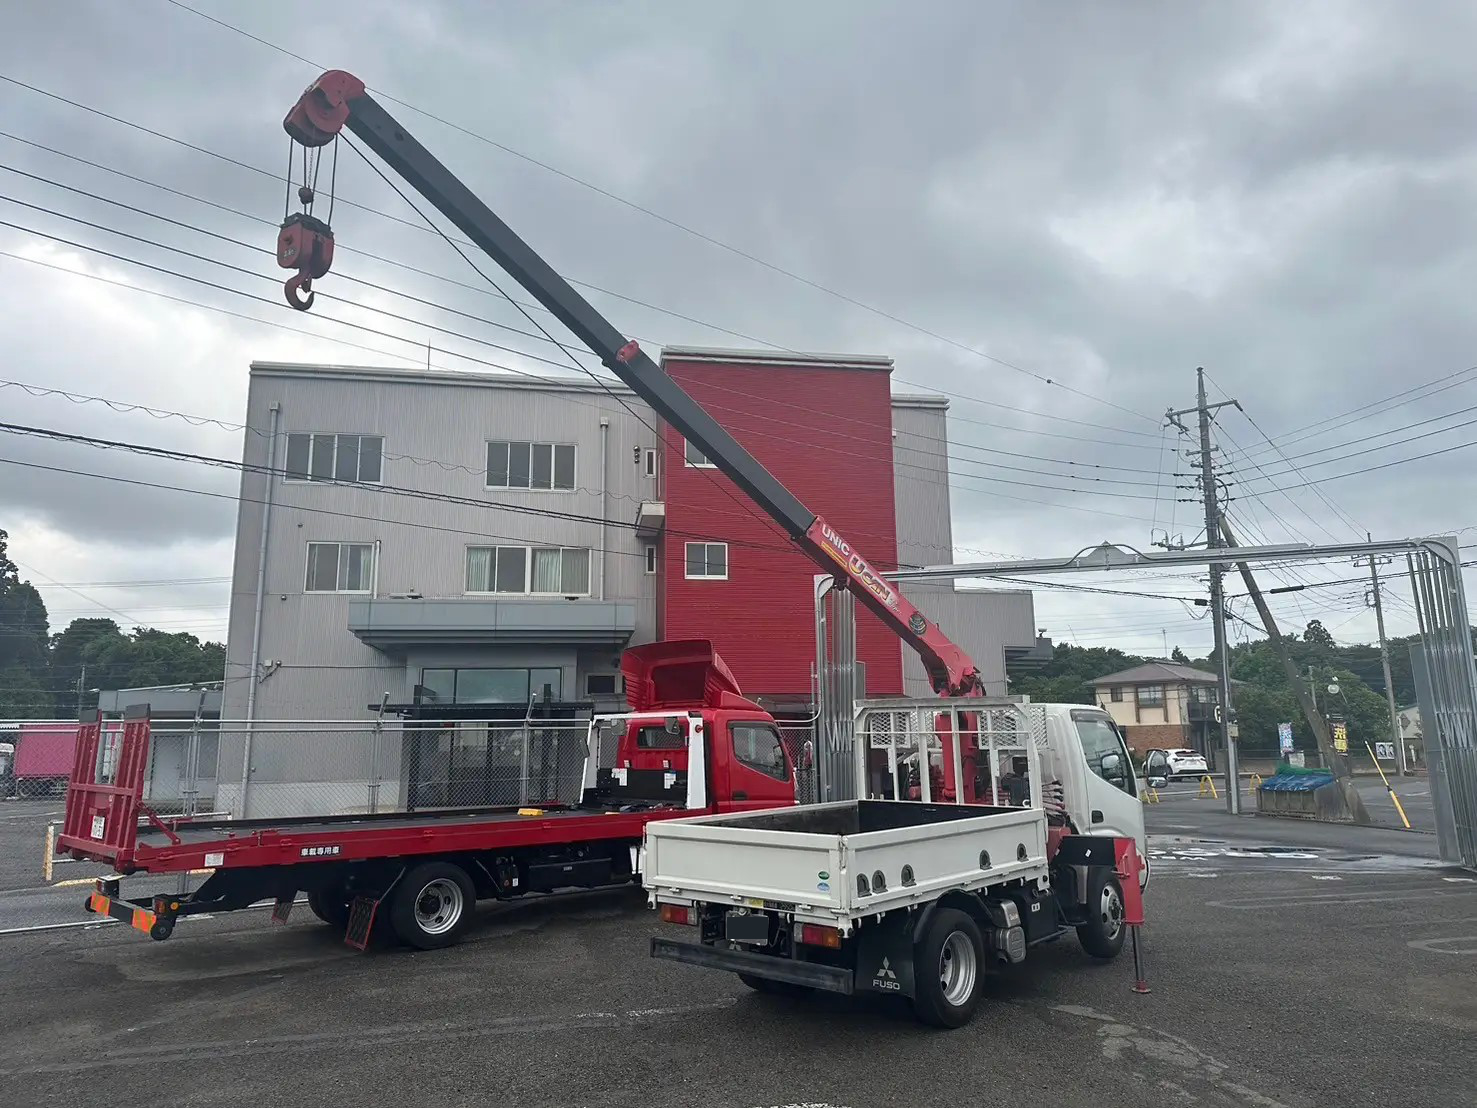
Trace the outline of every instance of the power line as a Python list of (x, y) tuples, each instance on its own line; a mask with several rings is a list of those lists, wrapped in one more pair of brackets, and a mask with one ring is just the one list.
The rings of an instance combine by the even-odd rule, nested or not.
[[(1039, 381), (1142, 419), (1157, 422), (1149, 416), (1000, 358), (834, 289), (662, 214), (515, 149), (379, 90), (374, 90), (382, 97), (487, 144), (722, 250), (858, 308), (971, 354)], [(198, 10), (178, 0), (168, 0), (175, 6), (321, 71), (327, 69), (286, 49)]]
[[(197, 152), (245, 170), (280, 181), (282, 176), (277, 172), (253, 165), (211, 149), (156, 129), (124, 118), (28, 83), (0, 72), (0, 79), (27, 90), (148, 135)], [(611, 290), (576, 278), (565, 277), (571, 284), (622, 300), (647, 309), (697, 323), (704, 326), (782, 350), (789, 349), (782, 345), (711, 324)], [(423, 225), (344, 198), (338, 199), (347, 206), (428, 233), (440, 233), (438, 228)], [(1010, 408), (998, 402), (963, 394), (945, 394), (964, 402)], [(1121, 434), (1149, 438), (1154, 436), (1126, 428), (1103, 428)], [(1069, 422), (1082, 422), (1047, 413), (1031, 412), (1039, 418), (1065, 419)], [(1032, 431), (1031, 433), (1067, 438), (1073, 437), (1050, 432)], [(1140, 415), (1109, 401), (1101, 401), (1131, 414)], [(1136, 446), (1137, 444), (1105, 444), (1098, 440), (1080, 440), (1096, 442), (1100, 445)], [(904, 384), (919, 384), (900, 378), (894, 378)], [(1043, 379), (1074, 392), (1069, 386)], [(453, 240), (465, 245), (473, 245), (466, 240)], [(934, 388), (926, 384), (917, 387)], [(1153, 449), (1148, 446), (1140, 446), (1141, 449)], [(1098, 399), (1081, 393), (1091, 399)]]
[[(72, 186), (43, 176), (0, 164), (0, 169), (22, 176), (39, 183), (51, 186), (113, 206), (190, 231), (196, 232), (256, 253), (274, 256), (273, 251), (194, 224), (179, 220), (105, 196)], [(355, 283), (392, 295), (398, 296), (429, 307), (473, 320), (526, 337), (553, 342), (546, 334), (535, 334), (470, 313), (428, 300), (400, 290), (337, 271), (338, 276)], [(953, 448), (1028, 460), (1043, 461), (1075, 468), (1140, 473), (1154, 473), (1157, 479), (1161, 471), (1134, 467), (1116, 466), (1093, 462), (1084, 462), (1073, 459), (1042, 456), (965, 443), (953, 443)], [(161, 248), (189, 255), (198, 259), (204, 257), (197, 253), (165, 245), (154, 240), (131, 235), (109, 226), (99, 224), (49, 208), (12, 197), (0, 197), (29, 208), (99, 230)], [(711, 381), (705, 381), (702, 386), (706, 390), (715, 390), (752, 399), (762, 399), (767, 404), (781, 406), (807, 412), (811, 410), (801, 405), (787, 402), (779, 398), (763, 397)], [(981, 425), (993, 428), (1019, 431), (1021, 429), (956, 415), (951, 416), (952, 421)], [(894, 448), (934, 457), (948, 457), (948, 453), (926, 450), (897, 443)], [(832, 418), (872, 428), (868, 421), (836, 413)], [(518, 350), (521, 355), (563, 368), (563, 363), (541, 358), (535, 355)], [(541, 305), (514, 300), (510, 297), (515, 307), (528, 307), (547, 312)], [(1019, 409), (1006, 405), (998, 405), (1008, 410), (1029, 415), (1035, 414), (1026, 409)], [(917, 438), (926, 438), (922, 433), (899, 430), (899, 434)], [(1008, 469), (1018, 469), (1022, 468), (993, 462), (989, 464)], [(1113, 478), (1094, 479), (1128, 484), (1134, 483)], [(1099, 440), (1079, 440), (1072, 436), (1061, 436), (1075, 441), (1093, 441), (1101, 444)], [(455, 282), (463, 287), (481, 291), (475, 287)], [(1078, 477), (1074, 472), (1057, 476)], [(413, 271), (439, 277), (424, 270)], [(215, 259), (209, 259), (215, 264), (227, 265)], [(1083, 426), (1094, 427), (1101, 426), (1083, 422)], [(903, 383), (911, 383), (899, 378), (893, 378)], [(1052, 434), (1049, 432), (1025, 432), (1029, 433)], [(261, 276), (253, 271), (250, 275)], [(236, 214), (234, 209), (225, 209)], [(86, 162), (91, 166), (98, 163)], [(719, 408), (715, 410), (735, 410)], [(1029, 472), (1037, 472), (1033, 467)], [(1067, 420), (1079, 423), (1083, 421)], [(571, 353), (566, 346), (566, 353)]]
[[(383, 354), (387, 352), (289, 326), (233, 312), (210, 305), (101, 276), (78, 271), (11, 252), (0, 250), (0, 255), (39, 266), (160, 297), (206, 310), (216, 311), (251, 322), (278, 327), (325, 341), (337, 342)], [(275, 305), (275, 301), (210, 281), (46, 233), (0, 221), (4, 225), (16, 227), (31, 234), (132, 264), (169, 276), (263, 303)], [(1047, 504), (1069, 510), (1141, 521), (1140, 517), (1077, 505), (1049, 502), (976, 487), (945, 482), (951, 486), (968, 492), (985, 493), (994, 497), (1036, 504)], [(442, 350), (447, 353), (471, 362), (547, 383), (559, 384), (561, 380), (542, 377), (519, 369), (462, 352)], [(418, 342), (369, 326), (315, 313), (314, 318), (419, 346)], [(977, 480), (1082, 494), (1091, 490), (1044, 485), (1001, 478), (992, 478), (970, 472), (961, 475)], [(755, 435), (789, 441), (790, 437), (770, 434), (762, 431), (749, 431)], [(931, 469), (901, 462), (896, 464), (904, 468), (917, 469), (933, 474)], [(852, 453), (817, 443), (817, 448), (839, 453)], [(1131, 494), (1098, 493), (1136, 499), (1149, 499)], [(351, 302), (345, 302), (370, 311), (376, 310)], [(570, 397), (570, 403), (591, 405)], [(923, 480), (899, 474), (904, 480)], [(393, 357), (406, 356), (389, 354)]]

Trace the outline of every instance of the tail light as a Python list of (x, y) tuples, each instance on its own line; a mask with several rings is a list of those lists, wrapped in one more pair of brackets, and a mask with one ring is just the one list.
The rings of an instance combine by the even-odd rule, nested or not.
[(799, 941), (803, 944), (834, 949), (839, 949), (841, 945), (841, 934), (839, 929), (827, 926), (810, 924), (802, 924), (799, 933)]
[(660, 905), (660, 918), (665, 923), (685, 925), (693, 925), (697, 923), (697, 916), (693, 906), (664, 903)]

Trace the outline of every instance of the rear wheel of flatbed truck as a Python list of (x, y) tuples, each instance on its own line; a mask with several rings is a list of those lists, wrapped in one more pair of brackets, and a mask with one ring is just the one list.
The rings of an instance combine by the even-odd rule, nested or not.
[(954, 909), (941, 909), (935, 915), (914, 947), (914, 1012), (919, 1021), (939, 1027), (958, 1028), (971, 1019), (982, 998), (985, 978), (982, 935), (974, 919), (964, 912)]
[(319, 920), (341, 932), (347, 929), (351, 909), (351, 905), (346, 893), (341, 889), (320, 889), (311, 891), (307, 894), (308, 908)]
[(391, 924), (396, 936), (409, 945), (421, 949), (437, 949), (457, 942), (472, 918), (476, 897), (472, 880), (462, 868), (449, 862), (429, 862), (416, 866), (404, 874), (391, 894), (389, 906)]

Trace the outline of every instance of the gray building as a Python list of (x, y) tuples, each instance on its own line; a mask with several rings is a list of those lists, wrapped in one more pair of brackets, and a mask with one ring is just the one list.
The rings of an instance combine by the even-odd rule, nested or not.
[[(657, 637), (659, 565), (654, 546), (663, 526), (660, 421), (624, 386), (413, 370), (255, 363), (251, 366), (222, 716), (226, 720), (363, 720), (377, 703), (524, 703), (548, 689), (554, 699), (620, 710), (619, 656), (624, 647)], [(894, 397), (894, 449), (907, 448), (908, 470), (932, 462), (939, 480), (910, 481), (896, 500), (900, 561), (921, 564), (951, 561), (944, 398)], [(920, 585), (906, 593), (978, 658), (996, 692), (1004, 692), (1006, 655), (1026, 653), (1036, 644), (1030, 593), (956, 591), (947, 585)], [(241, 771), (241, 743), (222, 734), (219, 772), (223, 798)], [(926, 692), (922, 668), (905, 650), (908, 692)]]

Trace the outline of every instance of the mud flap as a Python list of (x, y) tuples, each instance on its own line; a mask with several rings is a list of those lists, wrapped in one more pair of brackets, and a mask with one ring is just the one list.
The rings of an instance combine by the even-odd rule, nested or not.
[(913, 932), (910, 915), (905, 912), (896, 912), (886, 917), (877, 925), (864, 925), (859, 929), (855, 971), (855, 987), (857, 992), (868, 991), (911, 998), (916, 996), (913, 957)]
[(368, 946), (378, 907), (381, 902), (380, 898), (362, 895), (353, 898), (344, 942), (351, 947), (363, 952)]

